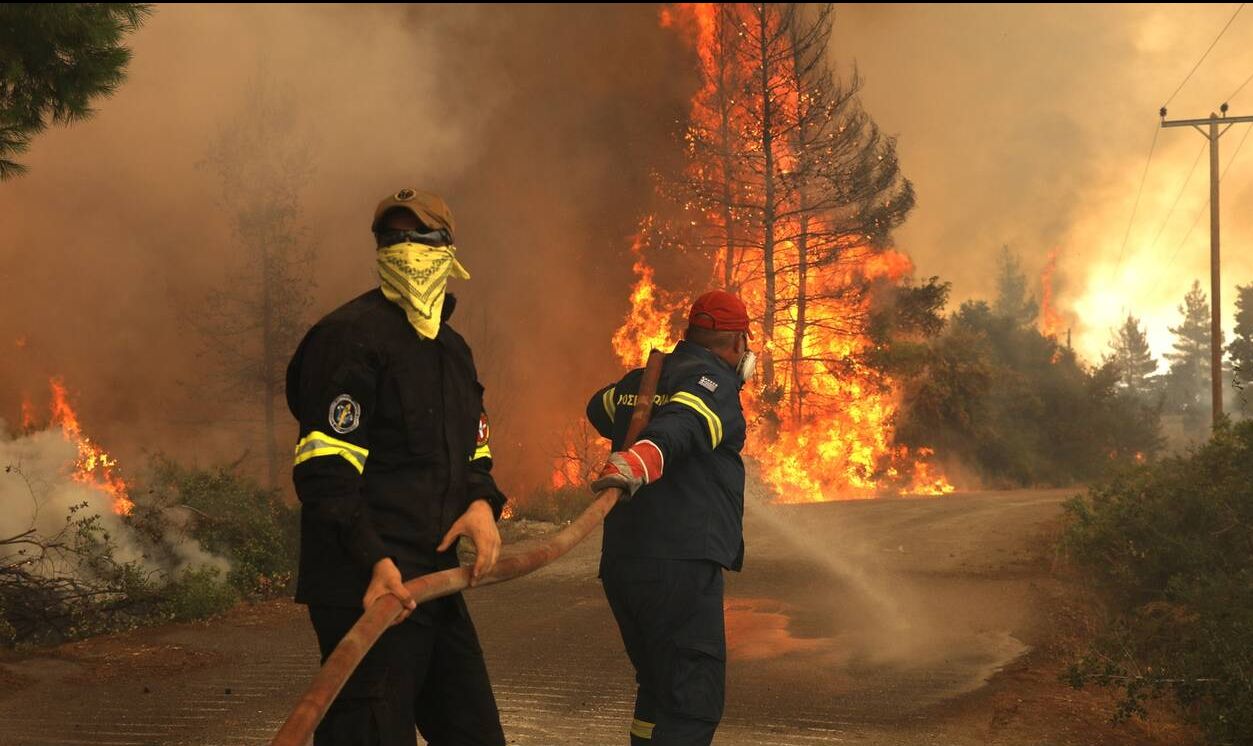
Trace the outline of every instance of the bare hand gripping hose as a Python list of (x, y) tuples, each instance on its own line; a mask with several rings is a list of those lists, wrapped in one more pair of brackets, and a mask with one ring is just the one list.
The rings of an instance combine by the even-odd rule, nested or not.
[[(401, 601), (389, 593), (376, 600), (344, 637), (325, 662), (272, 741), (272, 746), (307, 746), (317, 726), (347, 680), (366, 654), (402, 611)], [(573, 522), (558, 532), (540, 541), (521, 543), (505, 551), (491, 572), (481, 578), (475, 587), (507, 581), (530, 573), (561, 557), (585, 538), (604, 518), (621, 496), (621, 490), (609, 489), (600, 493), (592, 504)], [(419, 604), (469, 588), (471, 567), (463, 566), (418, 577), (404, 584)], [(653, 350), (650, 354), (637, 396), (624, 444), (632, 445), (649, 420), (664, 357), (663, 353)]]

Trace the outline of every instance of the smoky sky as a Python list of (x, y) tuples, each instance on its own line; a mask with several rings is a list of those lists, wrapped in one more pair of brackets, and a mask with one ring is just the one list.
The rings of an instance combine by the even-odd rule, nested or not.
[[(204, 465), (261, 453), (234, 400), (207, 383), (208, 368), (191, 325), (209, 292), (229, 283), (246, 261), (232, 234), (216, 176), (202, 164), (216, 135), (248, 117), (249, 87), (262, 78), (287, 95), (301, 142), (308, 142), (311, 173), (301, 187), (304, 233), (316, 251), (314, 300), (306, 324), (376, 284), (368, 219), (377, 200), (407, 185), (444, 194), (457, 217), (459, 256), (474, 277), (452, 287), (461, 300), (453, 323), (472, 341), (494, 418), (494, 453), (507, 485), (531, 484), (547, 473), (561, 427), (580, 416), (587, 394), (620, 373), (608, 340), (628, 308), (631, 235), (654, 197), (653, 173), (675, 170), (682, 158), (678, 132), (697, 84), (693, 52), (671, 31), (659, 27), (657, 6), (178, 6), (161, 6), (134, 39), (129, 78), (89, 121), (50, 130), (34, 140), (26, 176), (0, 184), (0, 418), (15, 419), (23, 396), (45, 404), (47, 377), (61, 374), (78, 401), (89, 432), (130, 459), (158, 450)], [(903, 169), (917, 188), (918, 206), (897, 234), (897, 246), (915, 259), (919, 273), (953, 281), (955, 302), (992, 292), (996, 252), (1008, 243), (1034, 275), (1051, 249), (1059, 252), (1057, 295), (1082, 354), (1098, 357), (1110, 327), (1129, 311), (1147, 319), (1154, 348), (1163, 349), (1175, 307), (1193, 277), (1207, 278), (1208, 217), (1183, 241), (1207, 196), (1204, 157), (1159, 240), (1153, 242), (1203, 140), (1190, 130), (1162, 131), (1122, 263), (1117, 260), (1158, 110), (1232, 12), (1234, 6), (849, 6), (838, 6), (831, 58), (843, 73), (858, 65), (866, 110), (897, 140)], [(1170, 107), (1172, 116), (1204, 116), (1253, 71), (1253, 10), (1241, 15)], [(1242, 152), (1223, 188), (1227, 307), (1235, 284), (1253, 281), (1250, 204), (1253, 156)], [(1232, 101), (1232, 114), (1253, 112), (1252, 85)], [(1223, 164), (1243, 135), (1236, 127), (1223, 140)]]
[[(1208, 213), (1188, 232), (1208, 198), (1208, 154), (1204, 154), (1185, 190), (1180, 190), (1205, 139), (1190, 129), (1160, 130), (1135, 221), (1121, 251), (1160, 108), (1236, 11), (1236, 5), (838, 5), (833, 58), (847, 69), (854, 59), (866, 81), (862, 100), (884, 130), (897, 136), (902, 167), (918, 189), (918, 205), (896, 237), (901, 248), (915, 258), (919, 273), (952, 280), (954, 302), (993, 293), (996, 251), (1005, 243), (1021, 256), (1024, 269), (1037, 276), (1051, 251), (1058, 251), (1057, 302), (1073, 327), (1078, 351), (1092, 361), (1104, 351), (1110, 328), (1132, 313), (1144, 319), (1156, 353), (1170, 348), (1168, 326), (1178, 323), (1177, 307), (1193, 279), (1200, 279), (1208, 294)], [(1253, 11), (1244, 10), (1169, 106), (1170, 118), (1206, 117), (1253, 72)], [(1223, 185), (1224, 305), (1230, 330), (1235, 285), (1253, 283), (1253, 214), (1253, 143), (1241, 151)], [(1253, 113), (1252, 83), (1231, 101), (1231, 115)], [(1243, 135), (1239, 124), (1220, 140), (1224, 167)]]

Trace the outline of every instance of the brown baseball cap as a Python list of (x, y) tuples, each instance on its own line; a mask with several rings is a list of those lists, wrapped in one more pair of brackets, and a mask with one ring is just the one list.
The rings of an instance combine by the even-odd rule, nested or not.
[(455, 237), (454, 220), (450, 209), (440, 196), (406, 187), (381, 200), (375, 209), (371, 229), (373, 233), (378, 231), (380, 221), (384, 214), (393, 209), (405, 209), (412, 213), (430, 230), (443, 229), (447, 231), (450, 237)]

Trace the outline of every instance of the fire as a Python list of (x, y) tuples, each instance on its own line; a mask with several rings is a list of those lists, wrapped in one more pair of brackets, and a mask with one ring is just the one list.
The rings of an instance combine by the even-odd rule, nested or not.
[[(62, 380), (54, 377), (49, 383), (52, 397), (51, 407), (51, 424), (58, 426), (64, 438), (76, 446), (78, 455), (75, 461), (72, 477), (75, 481), (95, 487), (107, 493), (111, 498), (114, 512), (120, 515), (129, 515), (135, 505), (128, 496), (128, 486), (118, 473), (118, 465), (115, 459), (83, 433), (78, 417), (71, 404), (67, 390)], [(28, 400), (22, 404), (22, 429), (28, 433), (36, 428), (34, 408)]]
[[(611, 343), (625, 366), (633, 367), (643, 365), (651, 349), (670, 349), (678, 341), (672, 332), (673, 325), (672, 321), (675, 311), (688, 303), (684, 298), (674, 298), (659, 289), (654, 280), (654, 270), (648, 263), (643, 254), (643, 231), (633, 239), (632, 252), (636, 258), (633, 269), (637, 279), (631, 294), (632, 314), (615, 334)], [(575, 482), (570, 481), (560, 484), (553, 483), (555, 487)]]
[(23, 400), (21, 407), (21, 432), (26, 433), (33, 432), (36, 428), (36, 420), (34, 406), (27, 400)]
[(583, 483), (583, 477), (582, 470), (577, 463), (564, 458), (558, 458), (555, 463), (555, 467), (550, 479), (550, 486), (556, 490), (579, 485)]
[[(715, 201), (696, 196), (683, 205), (683, 224), (699, 235), (695, 242), (708, 257), (708, 286), (733, 288), (744, 301), (754, 322), (754, 342), (773, 378), (773, 385), (747, 386), (742, 397), (750, 427), (746, 449), (781, 502), (805, 502), (852, 497), (873, 497), (885, 491), (923, 495), (944, 494), (955, 490), (931, 462), (932, 451), (894, 446), (893, 432), (899, 394), (896, 383), (862, 362), (874, 343), (866, 332), (872, 294), (848, 289), (896, 283), (913, 273), (912, 261), (902, 253), (872, 245), (868, 237), (843, 233), (816, 217), (797, 218), (797, 210), (782, 210), (766, 243), (748, 205), (764, 197), (753, 182), (728, 178), (738, 167), (731, 146), (744, 146), (751, 157), (765, 157), (766, 150), (749, 139), (733, 139), (753, 127), (746, 119), (752, 104), (738, 99), (728, 106), (727, 91), (751, 76), (718, 47), (744, 28), (739, 6), (686, 4), (667, 7), (662, 14), (662, 24), (691, 37), (701, 66), (703, 85), (692, 100), (686, 176), (702, 194), (717, 194)], [(642, 365), (650, 349), (671, 349), (691, 298), (659, 289), (648, 255), (654, 221), (648, 218), (632, 245), (635, 277), (630, 311), (613, 340), (614, 350), (626, 366)], [(779, 137), (767, 152), (783, 175), (791, 173), (799, 161), (785, 137)], [(810, 102), (772, 81), (772, 89), (783, 91), (771, 104), (797, 110)], [(554, 486), (569, 484), (575, 475), (559, 463), (553, 475)], [(786, 59), (775, 60), (774, 74), (781, 82), (789, 73)], [(773, 274), (768, 273), (760, 248), (771, 246)]]
[(1049, 252), (1044, 269), (1041, 274), (1041, 305), (1039, 317), (1039, 325), (1040, 331), (1044, 336), (1057, 338), (1067, 325), (1065, 320), (1057, 311), (1054, 300), (1053, 279), (1055, 273), (1058, 254), (1057, 249)]

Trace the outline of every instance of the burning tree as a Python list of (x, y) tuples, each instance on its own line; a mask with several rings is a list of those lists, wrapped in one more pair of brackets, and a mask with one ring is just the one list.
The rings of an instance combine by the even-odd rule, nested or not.
[(893, 139), (883, 136), (859, 103), (860, 78), (854, 73), (849, 81), (838, 80), (827, 61), (834, 13), (830, 5), (811, 10), (795, 4), (719, 4), (690, 8), (696, 24), (705, 85), (694, 102), (687, 134), (689, 168), (664, 191), (685, 197), (685, 224), (693, 229), (688, 240), (714, 256), (724, 287), (750, 295), (764, 339), (763, 376), (766, 390), (779, 386), (776, 396), (789, 399), (796, 417), (802, 416), (807, 364), (840, 362), (848, 357), (806, 343), (813, 334), (857, 335), (864, 329), (865, 313), (849, 314), (868, 293), (867, 258), (883, 254), (891, 232), (914, 205), (912, 186), (900, 173)]
[[(749, 308), (762, 352), (762, 385), (746, 394), (748, 413), (759, 425), (749, 449), (763, 467), (763, 474), (784, 500), (820, 500), (828, 487), (848, 494), (874, 492), (884, 477), (895, 477), (917, 492), (952, 489), (940, 478), (924, 477), (925, 486), (912, 478), (925, 472), (891, 442), (895, 395), (893, 380), (871, 362), (881, 350), (872, 328), (876, 311), (913, 270), (909, 259), (891, 249), (890, 235), (914, 205), (913, 189), (900, 172), (893, 139), (883, 135), (859, 103), (861, 80), (855, 72), (846, 80), (835, 75), (828, 58), (834, 15), (830, 5), (764, 4), (679, 5), (664, 12), (662, 24), (685, 31), (697, 48), (702, 86), (695, 96), (686, 133), (687, 165), (677, 177), (663, 178), (659, 192), (672, 201), (647, 220), (634, 248), (637, 283), (632, 295), (632, 312), (613, 342), (624, 364), (637, 365), (651, 346), (664, 347), (675, 340), (674, 317), (689, 297), (658, 288), (651, 259), (695, 254), (705, 257), (710, 279), (740, 294)], [(901, 304), (942, 300), (943, 288), (932, 279), (925, 293), (900, 292)]]
[(247, 256), (246, 264), (235, 271), (221, 289), (210, 293), (195, 319), (206, 341), (229, 400), (244, 404), (252, 413), (260, 409), (268, 485), (272, 488), (278, 485), (280, 463), (277, 433), (277, 403), (285, 388), (285, 365), (304, 331), (303, 319), (312, 302), (313, 282), (309, 268), (314, 254), (301, 223), (303, 188), (314, 171), (308, 145), (298, 137), (298, 116), (290, 99), (266, 75), (259, 76), (249, 95), (243, 114), (224, 128), (211, 146), (205, 163), (220, 178), (222, 203), (230, 215), (234, 237)]

